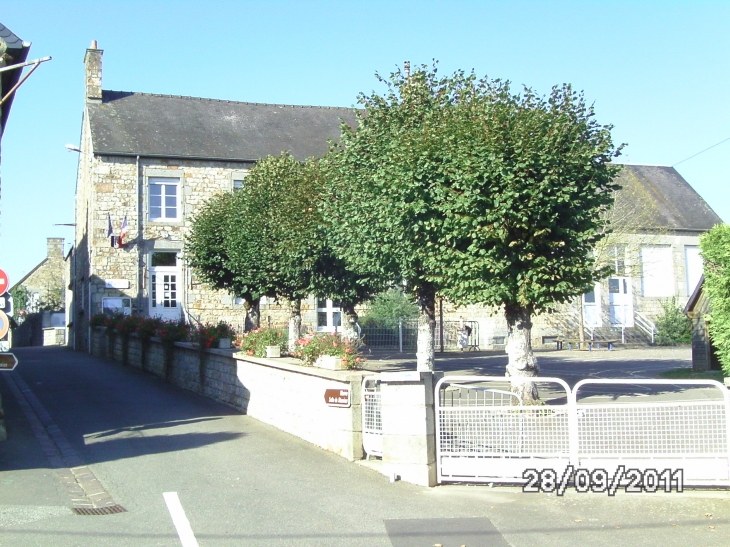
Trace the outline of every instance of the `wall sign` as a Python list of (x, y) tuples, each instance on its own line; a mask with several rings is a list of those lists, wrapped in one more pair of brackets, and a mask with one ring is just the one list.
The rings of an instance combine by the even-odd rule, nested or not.
[(348, 388), (343, 389), (325, 389), (324, 398), (327, 405), (335, 407), (349, 408), (351, 405), (350, 389)]
[(109, 279), (105, 281), (105, 288), (123, 289), (127, 289), (131, 286), (129, 280), (123, 279)]

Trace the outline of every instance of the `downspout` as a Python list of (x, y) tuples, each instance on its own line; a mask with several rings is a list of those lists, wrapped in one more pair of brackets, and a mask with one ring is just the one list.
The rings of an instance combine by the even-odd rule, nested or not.
[(140, 190), (141, 190), (140, 179), (140, 156), (136, 155), (136, 197), (137, 219), (137, 242), (138, 262), (136, 270), (137, 304), (138, 313), (141, 313), (142, 307), (142, 300), (141, 273), (143, 260), (142, 243), (142, 220)]

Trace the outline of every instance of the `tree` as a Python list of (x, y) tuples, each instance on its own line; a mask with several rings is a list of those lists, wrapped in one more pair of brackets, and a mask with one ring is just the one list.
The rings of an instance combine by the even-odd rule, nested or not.
[[(195, 219), (187, 247), (190, 262), (207, 282), (218, 288), (225, 288), (244, 298), (258, 318), (258, 301), (261, 296), (286, 299), (290, 304), (290, 347), (299, 339), (301, 324), (301, 299), (313, 295), (342, 300), (347, 317), (354, 315), (354, 306), (372, 295), (379, 287), (373, 287), (344, 267), (344, 262), (334, 257), (328, 250), (326, 234), (323, 230), (318, 203), (321, 198), (321, 177), (317, 160), (299, 161), (288, 153), (263, 158), (251, 169), (243, 187), (233, 193), (219, 196), (210, 201)], [(354, 320), (346, 322), (351, 331)]]
[(10, 293), (13, 300), (13, 307), (16, 312), (23, 311), (27, 311), (30, 301), (31, 295), (28, 289), (23, 285), (18, 285), (11, 290)]
[(704, 283), (703, 287), (709, 297), (711, 309), (710, 317), (707, 317), (710, 337), (717, 351), (718, 359), (726, 376), (730, 376), (730, 224), (721, 224), (716, 226), (700, 238), (701, 253), (704, 260)]
[(591, 250), (603, 236), (601, 214), (612, 204), (616, 167), (609, 162), (620, 153), (611, 143), (610, 126), (600, 126), (593, 118), (593, 110), (569, 86), (555, 87), (546, 99), (528, 89), (513, 95), (507, 82), (484, 80), (460, 72), (449, 78), (439, 78), (423, 66), (412, 75), (392, 73), (387, 96), (359, 96), (365, 110), (356, 129), (343, 128), (342, 144), (334, 150), (338, 167), (334, 174), (330, 199), (324, 202), (330, 207), (337, 238), (337, 249), (354, 267), (393, 279), (404, 279), (420, 304), (418, 369), (433, 368), (433, 330), (436, 292), (459, 304), (483, 304), (503, 307), (509, 330), (507, 375), (512, 376), (514, 388), (527, 399), (537, 397), (532, 385), (518, 379), (539, 372), (530, 342), (531, 316), (582, 293), (606, 272), (597, 267)]

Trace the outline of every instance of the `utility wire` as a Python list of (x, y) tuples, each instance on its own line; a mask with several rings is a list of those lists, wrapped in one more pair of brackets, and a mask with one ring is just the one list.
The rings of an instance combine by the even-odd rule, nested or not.
[(672, 167), (674, 167), (699, 155), (725, 142), (730, 141), (730, 137), (727, 138), (699, 152), (672, 165)]

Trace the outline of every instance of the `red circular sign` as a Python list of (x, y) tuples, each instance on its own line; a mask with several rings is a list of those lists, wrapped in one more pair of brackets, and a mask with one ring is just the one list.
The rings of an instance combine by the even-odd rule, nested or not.
[(4, 294), (4, 293), (9, 291), (10, 287), (9, 286), (9, 280), (7, 274), (3, 271), (5, 270), (0, 269), (0, 295)]
[(9, 327), (9, 320), (7, 316), (4, 312), (0, 311), (0, 339), (4, 338), (8, 331)]

